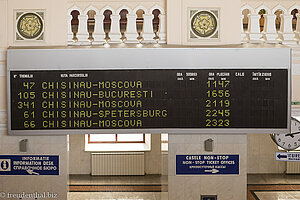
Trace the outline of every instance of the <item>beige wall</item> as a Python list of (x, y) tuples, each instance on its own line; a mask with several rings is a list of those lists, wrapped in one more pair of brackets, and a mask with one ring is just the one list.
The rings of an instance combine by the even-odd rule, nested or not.
[(0, 22), (1, 26), (0, 35), (0, 49), (2, 48), (6, 48), (7, 46), (7, 0), (0, 0)]
[[(0, 186), (1, 192), (9, 193), (32, 193), (36, 192), (40, 193), (45, 192), (52, 192), (58, 194), (58, 199), (67, 200), (68, 157), (67, 152), (67, 136), (7, 136), (6, 93), (6, 51), (9, 46), (60, 45), (64, 45), (67, 43), (66, 20), (66, 1), (62, 0), (50, 0), (52, 1), (42, 0), (37, 1), (31, 0), (22, 1), (16, 0), (0, 0), (0, 22), (1, 26), (0, 33), (0, 154), (7, 155), (59, 155), (59, 176), (0, 176)], [(46, 26), (45, 33), (46, 37), (45, 42), (14, 42), (14, 9), (46, 9)], [(24, 139), (28, 139), (28, 149), (26, 153), (19, 151), (19, 141)]]
[(161, 141), (160, 134), (152, 134), (151, 137), (151, 151), (145, 152), (145, 173), (148, 174), (161, 174), (162, 167), (161, 156)]
[[(8, 37), (8, 46), (42, 46), (67, 45), (67, 1), (65, 0), (38, 0), (40, 1), (32, 0), (21, 1), (17, 0), (8, 0), (8, 10), (7, 14), (8, 18), (7, 20), (8, 24), (7, 29)], [(19, 9), (22, 10), (35, 10), (33, 9), (41, 10), (46, 9), (45, 22), (45, 42), (29, 41), (14, 41), (15, 29), (14, 11)]]
[(292, 80), (292, 101), (300, 101), (300, 88), (299, 90), (300, 86), (300, 75), (293, 75)]
[(2, 111), (6, 110), (6, 77), (4, 76), (0, 76), (0, 112), (2, 109)]
[(91, 167), (90, 152), (86, 152), (84, 151), (85, 135), (70, 135), (69, 138), (69, 173), (72, 174), (90, 174), (91, 172)]
[[(170, 44), (198, 45), (211, 45), (234, 44), (239, 44), (241, 36), (240, 3), (240, 0), (228, 0), (226, 1), (220, 0), (200, 1), (188, 0), (167, 0), (167, 43)], [(199, 40), (201, 39), (190, 41), (188, 39), (188, 33), (190, 27), (188, 17), (188, 8), (220, 8), (220, 22), (219, 20), (220, 27), (220, 40)]]
[(248, 134), (247, 137), (247, 170), (249, 174), (264, 173), (284, 173), (286, 169), (286, 164), (285, 162), (275, 161), (275, 152), (279, 151), (277, 146), (272, 140), (269, 134)]
[(1, 26), (0, 33), (0, 112), (1, 110), (3, 111), (6, 107), (6, 82), (5, 84), (6, 78), (5, 79), (6, 71), (6, 58), (7, 38), (7, 0), (0, 0), (0, 22)]

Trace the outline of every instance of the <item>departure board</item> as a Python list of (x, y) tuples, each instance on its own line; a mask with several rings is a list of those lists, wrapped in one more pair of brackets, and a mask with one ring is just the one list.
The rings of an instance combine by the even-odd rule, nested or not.
[(65, 130), (134, 129), (202, 129), (287, 129), (288, 103), (288, 69), (133, 69), (128, 70), (40, 70), (10, 71), (10, 130)]

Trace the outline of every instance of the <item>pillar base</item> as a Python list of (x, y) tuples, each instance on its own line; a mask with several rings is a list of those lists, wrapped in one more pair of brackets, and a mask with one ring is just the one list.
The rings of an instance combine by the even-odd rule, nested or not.
[(165, 32), (163, 33), (159, 33), (160, 41), (164, 42), (165, 44), (166, 40), (166, 33)]
[(248, 43), (249, 41), (249, 37), (247, 33), (242, 33), (241, 36), (241, 42), (244, 43)]
[(73, 34), (68, 34), (68, 42), (73, 41)]
[(89, 39), (88, 41), (89, 35), (88, 34), (80, 35), (76, 34), (78, 35), (76, 35), (78, 39), (78, 42), (83, 43), (90, 43)]
[(254, 42), (252, 43), (257, 43), (261, 42), (261, 39), (263, 35), (261, 34), (263, 33), (249, 33), (249, 41), (250, 43)]
[(125, 35), (127, 39), (127, 41), (125, 42), (130, 43), (136, 43), (139, 41), (137, 40), (138, 34), (136, 33), (126, 33), (126, 35)]
[(265, 36), (265, 42), (268, 43), (279, 43), (278, 39), (277, 41), (278, 35), (277, 33), (265, 33), (264, 38)]
[(283, 44), (295, 44), (297, 43), (297, 39), (295, 38), (295, 34), (293, 33), (282, 33), (281, 37), (280, 38), (280, 42)]
[(94, 39), (94, 43), (93, 41), (94, 44), (98, 42), (104, 43), (105, 42), (104, 35), (104, 34), (99, 35), (101, 34), (97, 35), (93, 35)]
[(115, 43), (120, 43), (121, 41), (121, 36), (122, 38), (121, 34), (117, 33), (110, 33), (109, 38), (110, 36), (110, 42)]
[(154, 34), (152, 33), (144, 33), (143, 36), (145, 42), (148, 43), (153, 43), (156, 41), (152, 38), (154, 38)]

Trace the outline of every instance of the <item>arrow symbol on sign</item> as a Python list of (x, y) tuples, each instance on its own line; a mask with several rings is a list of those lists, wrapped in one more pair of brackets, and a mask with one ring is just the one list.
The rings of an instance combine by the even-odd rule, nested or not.
[(284, 158), (287, 158), (287, 155), (283, 155), (279, 154), (277, 155), (278, 159)]
[(205, 170), (205, 172), (210, 172), (214, 174), (219, 172), (219, 170), (215, 169), (211, 169), (213, 170)]
[(39, 173), (37, 173), (32, 170), (25, 170), (31, 175), (39, 175)]

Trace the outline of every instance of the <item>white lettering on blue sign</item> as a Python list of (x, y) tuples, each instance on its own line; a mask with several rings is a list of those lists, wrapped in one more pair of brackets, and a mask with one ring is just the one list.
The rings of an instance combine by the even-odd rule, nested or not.
[(59, 156), (57, 155), (0, 155), (0, 175), (59, 175)]
[(196, 174), (194, 175), (207, 174), (239, 174), (239, 155), (176, 155), (176, 174), (179, 175), (191, 175)]
[(275, 152), (275, 160), (278, 161), (293, 161), (295, 162), (300, 161), (300, 152)]

